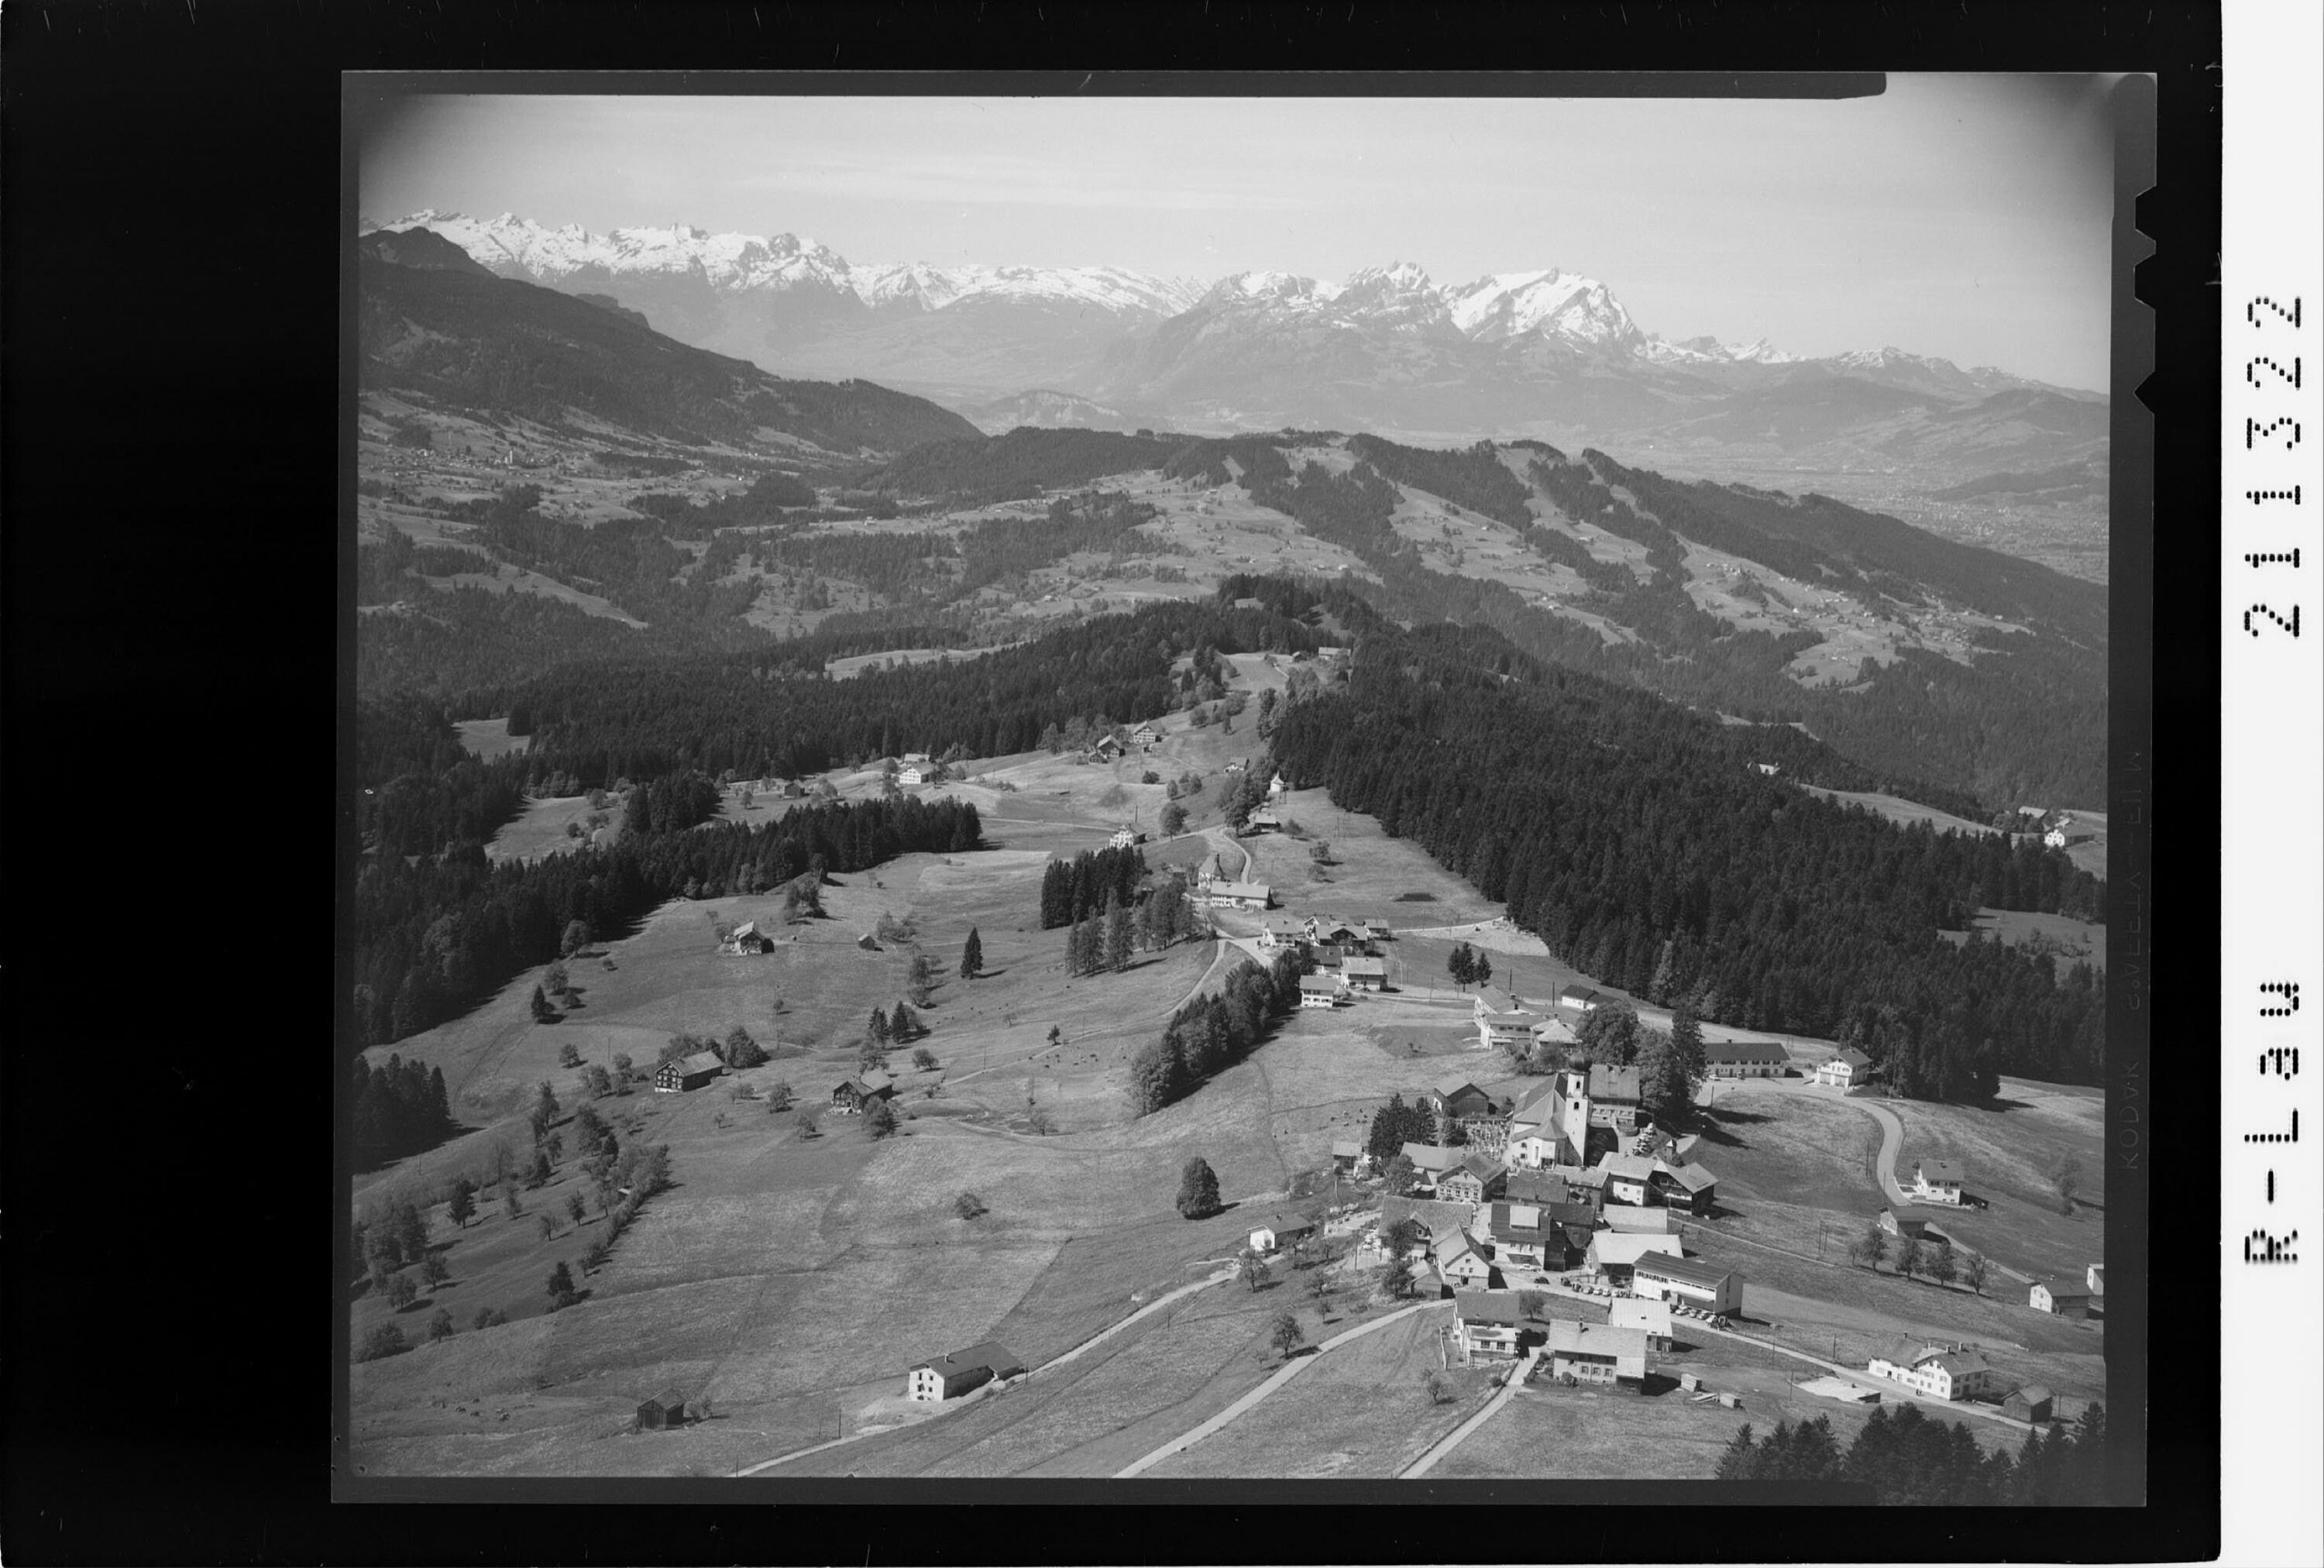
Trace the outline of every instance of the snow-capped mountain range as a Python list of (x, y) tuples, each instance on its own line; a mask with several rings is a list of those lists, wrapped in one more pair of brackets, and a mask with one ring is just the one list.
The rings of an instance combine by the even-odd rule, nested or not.
[(669, 337), (791, 377), (866, 380), (933, 398), (979, 419), (1200, 429), (1363, 429), (1387, 433), (1671, 440), (1762, 452), (1873, 441), (1880, 462), (1915, 462), (1914, 452), (1976, 450), (2001, 466), (2047, 467), (2088, 457), (2103, 445), (2104, 401), (1986, 367), (1971, 369), (1892, 348), (1815, 358), (1701, 336), (1674, 342), (1643, 329), (1603, 281), (1551, 266), (1443, 285), (1408, 260), (1360, 271), (1336, 282), (1277, 271), (1245, 272), (1213, 280), (1161, 277), (1120, 268), (859, 263), (798, 235), (713, 234), (689, 224), (593, 231), (426, 209), (362, 232), (428, 230), (498, 275), (574, 294), (609, 296)]
[(1392, 329), (1449, 330), (1472, 341), (1506, 342), (1532, 335), (1580, 346), (1628, 351), (1657, 364), (1792, 363), (1794, 358), (1764, 341), (1732, 346), (1704, 337), (1673, 344), (1642, 331), (1602, 282), (1557, 268), (1490, 275), (1468, 283), (1439, 285), (1411, 262), (1360, 271), (1338, 284), (1281, 272), (1248, 272), (1209, 283), (1111, 267), (937, 266), (926, 263), (853, 263), (822, 243), (793, 235), (715, 234), (686, 224), (591, 232), (573, 224), (552, 228), (509, 212), (489, 218), (425, 209), (390, 223), (364, 222), (360, 231), (427, 229), (450, 240), (493, 272), (554, 287), (690, 281), (724, 294), (803, 290), (851, 297), (873, 312), (898, 306), (934, 312), (978, 300), (1064, 305), (1158, 321), (1195, 308), (1255, 307)]

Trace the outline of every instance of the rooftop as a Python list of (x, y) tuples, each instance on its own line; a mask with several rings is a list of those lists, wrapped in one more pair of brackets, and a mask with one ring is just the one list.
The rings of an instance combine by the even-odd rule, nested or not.
[(997, 1378), (1019, 1375), (1027, 1370), (1020, 1360), (995, 1342), (983, 1342), (964, 1349), (951, 1352), (922, 1364), (947, 1379), (973, 1370), (987, 1369)]
[(1526, 1321), (1517, 1291), (1504, 1290), (1468, 1290), (1455, 1293), (1456, 1314), (1464, 1323), (1515, 1327)]
[[(1638, 1267), (1656, 1277), (1684, 1284), (1716, 1287), (1733, 1274), (1732, 1269), (1698, 1259), (1690, 1259), (1674, 1254), (1639, 1259)], [(1662, 1238), (1642, 1237), (1641, 1240), (1656, 1240)]]
[(1639, 1328), (1582, 1323), (1565, 1319), (1556, 1319), (1549, 1322), (1547, 1344), (1550, 1351), (1641, 1359), (1647, 1353), (1646, 1333)]

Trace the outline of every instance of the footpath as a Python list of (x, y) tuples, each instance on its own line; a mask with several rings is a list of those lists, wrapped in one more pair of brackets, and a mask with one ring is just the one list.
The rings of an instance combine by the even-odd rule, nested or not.
[(1115, 1479), (1134, 1477), (1226, 1426), (1256, 1406), (1330, 1351), (1413, 1314), (1452, 1303), (1439, 1301), (1420, 1303), (1393, 1312), (1321, 1342), (1313, 1353), (1296, 1359), (1216, 1415), (1115, 1473)]
[(1526, 1382), (1542, 1351), (1542, 1347), (1535, 1347), (1510, 1367), (1499, 1390), (1480, 1409), (1398, 1475), (1399, 1480), (1421, 1478), (1502, 1407)]

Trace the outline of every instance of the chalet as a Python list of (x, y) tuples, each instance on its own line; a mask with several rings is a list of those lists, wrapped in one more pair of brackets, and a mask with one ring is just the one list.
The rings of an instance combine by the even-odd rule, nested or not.
[(933, 764), (915, 763), (901, 768), (897, 774), (898, 783), (907, 786), (918, 786), (931, 782), (938, 770)]
[(830, 1102), (833, 1110), (843, 1114), (860, 1113), (872, 1101), (891, 1099), (894, 1092), (893, 1081), (885, 1072), (871, 1070), (844, 1079), (833, 1091)]
[(770, 951), (775, 945), (773, 939), (758, 929), (754, 921), (745, 921), (732, 930), (721, 945), (720, 953), (730, 955), (762, 955)]
[(1637, 1264), (1645, 1255), (1679, 1256), (1683, 1249), (1675, 1237), (1653, 1235), (1626, 1235), (1609, 1231), (1595, 1232), (1585, 1253), (1584, 1267), (1605, 1279), (1609, 1286), (1628, 1290)]
[(1949, 1400), (1990, 1397), (2000, 1392), (2001, 1375), (1992, 1368), (1980, 1352), (1963, 1345), (1929, 1346), (1885, 1358), (1875, 1358), (1867, 1364), (1869, 1374), (1904, 1385), (1930, 1397)]
[(1956, 1161), (1924, 1160), (1916, 1161), (1913, 1194), (1924, 1201), (1958, 1206), (1962, 1201), (1963, 1169)]
[(1420, 1182), (1433, 1191), (1441, 1176), (1458, 1167), (1466, 1156), (1465, 1149), (1406, 1141), (1399, 1152), (1410, 1161)]
[(1728, 1314), (1739, 1310), (1741, 1280), (1730, 1270), (1698, 1259), (1690, 1259), (1675, 1252), (1666, 1255), (1641, 1256), (1634, 1265), (1630, 1292), (1636, 1296), (1659, 1298), (1673, 1305), (1716, 1314)]
[(1431, 1199), (1388, 1194), (1381, 1197), (1379, 1224), (1383, 1231), (1407, 1218), (1416, 1222), (1431, 1239), (1439, 1239), (1473, 1225), (1477, 1217), (1473, 1205)]
[(1506, 1264), (1528, 1264), (1536, 1268), (1547, 1267), (1547, 1252), (1554, 1223), (1540, 1204), (1498, 1202), (1489, 1204), (1484, 1217), (1487, 1232), (1496, 1250), (1496, 1256)]
[(1263, 911), (1271, 905), (1271, 891), (1268, 884), (1222, 881), (1214, 881), (1204, 890), (1203, 897), (1210, 907)]
[(1303, 976), (1299, 980), (1300, 1005), (1303, 1009), (1313, 1008), (1329, 1009), (1336, 1005), (1344, 989), (1337, 979), (1330, 975), (1314, 974)]
[(1609, 1153), (1600, 1158), (1596, 1167), (1606, 1172), (1606, 1191), (1609, 1204), (1646, 1204), (1655, 1167), (1654, 1160), (1635, 1155)]
[(1377, 992), (1385, 989), (1385, 960), (1377, 957), (1350, 956), (1342, 959), (1340, 971), (1342, 980), (1351, 988)]
[(1293, 916), (1269, 916), (1262, 917), (1257, 941), (1262, 950), (1272, 951), (1302, 945), (1307, 936), (1305, 926)]
[(1566, 986), (1559, 994), (1557, 1001), (1559, 1006), (1570, 1010), (1585, 1013), (1594, 1010), (1604, 1000), (1592, 989), (1578, 985)]
[(1482, 1155), (1472, 1154), (1459, 1166), (1439, 1176), (1434, 1188), (1446, 1200), (1476, 1204), (1484, 1203), (1502, 1191), (1504, 1174), (1498, 1163)]
[(673, 1388), (639, 1404), (637, 1410), (637, 1425), (641, 1429), (654, 1430), (678, 1427), (685, 1423), (687, 1400)]
[(1463, 1230), (1455, 1229), (1434, 1241), (1431, 1248), (1431, 1259), (1439, 1276), (1455, 1289), (1464, 1287), (1482, 1287), (1489, 1283), (1492, 1268), (1471, 1237)]
[(1128, 849), (1144, 842), (1145, 835), (1127, 826), (1114, 832), (1109, 841), (1109, 847), (1116, 850)]
[(1366, 941), (1370, 942), (1388, 940), (1391, 938), (1390, 929), (1385, 921), (1372, 918), (1365, 918), (1357, 922)]
[(1308, 936), (1312, 941), (1357, 945), (1367, 938), (1362, 925), (1333, 916), (1310, 916), (1305, 922)]
[(1552, 1376), (1584, 1382), (1642, 1384), (1646, 1373), (1648, 1351), (1647, 1335), (1640, 1329), (1555, 1319), (1548, 1324), (1547, 1355)]
[(1151, 724), (1141, 724), (1130, 735), (1131, 742), (1142, 748), (1149, 748), (1157, 743), (1161, 738), (1160, 733), (1154, 728)]
[(1657, 1160), (1648, 1184), (1648, 1197), (1672, 1209), (1682, 1209), (1700, 1216), (1708, 1216), (1715, 1207), (1717, 1177), (1699, 1165), (1678, 1163), (1666, 1158)]
[(1110, 761), (1120, 757), (1126, 750), (1122, 742), (1115, 735), (1109, 733), (1101, 737), (1090, 746), (1088, 754), (1098, 761)]
[(1613, 1300), (1609, 1305), (1609, 1327), (1636, 1329), (1645, 1334), (1648, 1348), (1657, 1353), (1670, 1351), (1672, 1324), (1671, 1307), (1667, 1301), (1627, 1297)]
[(704, 1051), (661, 1063), (655, 1071), (654, 1086), (656, 1093), (682, 1093), (703, 1086), (724, 1072), (724, 1065), (715, 1052)]
[(915, 1366), (908, 1375), (906, 1396), (911, 1400), (934, 1403), (962, 1396), (987, 1383), (1027, 1376), (1028, 1370), (1020, 1360), (996, 1342), (985, 1342)]
[(1731, 1041), (1706, 1042), (1704, 1052), (1707, 1075), (1715, 1079), (1764, 1078), (1782, 1076), (1790, 1065), (1790, 1054), (1779, 1044)]
[(907, 764), (918, 763), (924, 764), (931, 761), (930, 753), (918, 752), (908, 752), (902, 754), (900, 761)]
[(1874, 1075), (1873, 1064), (1863, 1053), (1853, 1048), (1846, 1048), (1817, 1068), (1813, 1075), (1815, 1083), (1845, 1089), (1863, 1084)]
[(1319, 1233), (1319, 1226), (1314, 1221), (1296, 1215), (1275, 1215), (1250, 1232), (1249, 1244), (1251, 1251), (1262, 1254), (1272, 1253), (1286, 1246), (1314, 1238)]
[(1343, 958), (1343, 952), (1339, 946), (1329, 944), (1311, 944), (1307, 955), (1319, 968), (1333, 971), (1335, 974)]
[(1252, 833), (1271, 832), (1282, 832), (1284, 825), (1281, 817), (1271, 809), (1262, 808), (1250, 813), (1246, 820), (1246, 827)]
[(1469, 1357), (1517, 1358), (1526, 1337), (1525, 1315), (1516, 1290), (1481, 1289), (1457, 1293), (1453, 1340)]
[(1331, 1155), (1334, 1167), (1339, 1170), (1352, 1173), (1367, 1162), (1362, 1145), (1353, 1140), (1338, 1140), (1332, 1145)]
[(1480, 1048), (1529, 1052), (1540, 1040), (1544, 1026), (1550, 1021), (1543, 1015), (1524, 1010), (1481, 1012), (1476, 1015)]
[(798, 779), (785, 779), (779, 785), (777, 792), (781, 798), (799, 798), (804, 797), (807, 792), (805, 788)]
[(2047, 1282), (2034, 1282), (2029, 1293), (2029, 1304), (2034, 1309), (2079, 1321), (2087, 1319), (2091, 1303), (2091, 1295), (2085, 1287), (2057, 1285)]
[(1611, 1231), (1627, 1234), (1674, 1234), (1674, 1231), (1669, 1211), (1665, 1208), (1609, 1203), (1603, 1211), (1602, 1219)]
[(2053, 1395), (2044, 1385), (2030, 1384), (2015, 1389), (2003, 1398), (2000, 1408), (2004, 1416), (2030, 1424), (2047, 1423), (2052, 1418)]
[(1495, 1107), (1489, 1096), (1470, 1081), (1462, 1078), (1449, 1077), (1435, 1084), (1425, 1098), (1426, 1103), (1441, 1114), (1456, 1117), (1489, 1114)]

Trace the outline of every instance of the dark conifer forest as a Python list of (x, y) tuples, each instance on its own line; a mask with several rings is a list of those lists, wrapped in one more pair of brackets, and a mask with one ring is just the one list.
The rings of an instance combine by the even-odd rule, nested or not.
[(1727, 728), (1637, 691), (1543, 666), (1476, 630), (1425, 626), (1407, 634), (1377, 629), (1360, 642), (1350, 683), (1289, 706), (1274, 737), (1276, 761), (1297, 788), (1325, 788), (1340, 808), (1370, 813), (1471, 881), (1572, 966), (1658, 1005), (1685, 1001), (1712, 1021), (1860, 1041), (1904, 1093), (1956, 1099), (1990, 1094), (1996, 1073), (2094, 1084), (2102, 1058), (2104, 981), (2083, 964), (2068, 970), (1988, 940), (1955, 947), (1937, 932), (1965, 927), (1978, 905), (2103, 918), (2104, 885), (2037, 844), (1903, 828), (1866, 811), (1826, 801), (1746, 766)]

